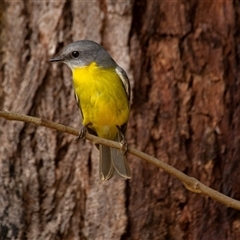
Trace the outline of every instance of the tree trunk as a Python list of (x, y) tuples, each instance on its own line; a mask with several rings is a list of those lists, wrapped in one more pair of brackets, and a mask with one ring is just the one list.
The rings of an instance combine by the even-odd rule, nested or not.
[[(127, 72), (131, 82), (133, 94), (131, 115), (128, 126), (127, 137), (129, 145), (160, 159), (209, 186), (236, 199), (240, 199), (240, 167), (238, 163), (240, 156), (240, 123), (239, 46), (240, 6), (236, 1), (196, 1), (192, 0), (172, 1), (99, 1), (19, 1), (0, 1), (0, 109), (39, 117), (80, 129), (81, 123), (80, 115), (74, 97), (70, 70), (64, 65), (47, 63), (49, 59), (70, 42), (81, 39), (91, 39), (100, 43)], [(127, 181), (117, 178), (101, 183), (98, 177), (98, 152), (91, 142), (75, 139), (75, 137), (31, 124), (0, 119), (0, 240), (7, 239), (132, 239), (240, 239), (240, 215), (238, 211), (231, 209), (207, 197), (190, 192), (177, 180), (160, 169), (128, 154), (133, 179)]]

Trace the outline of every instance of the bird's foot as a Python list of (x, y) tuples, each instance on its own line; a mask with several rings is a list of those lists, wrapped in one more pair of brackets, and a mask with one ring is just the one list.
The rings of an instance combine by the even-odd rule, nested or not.
[(123, 139), (122, 139), (120, 143), (121, 145), (121, 149), (120, 150), (122, 155), (125, 155), (127, 153), (129, 146), (128, 148), (128, 144), (125, 138)]
[(121, 132), (121, 128), (118, 126), (117, 125), (119, 137), (121, 139), (120, 144), (121, 144), (121, 148), (120, 150), (122, 155), (125, 155), (127, 153), (128, 149), (128, 144), (126, 139), (122, 131)]
[(85, 139), (86, 134), (87, 130), (87, 128), (85, 125), (80, 131), (78, 136), (77, 139)]

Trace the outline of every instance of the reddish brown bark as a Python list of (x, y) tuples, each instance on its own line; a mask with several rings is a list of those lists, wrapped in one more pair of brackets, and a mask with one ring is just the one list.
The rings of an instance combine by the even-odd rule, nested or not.
[[(144, 19), (141, 23), (133, 21), (131, 51), (135, 81), (134, 101), (132, 115), (135, 121), (131, 123), (131, 133), (136, 135), (135, 143), (138, 148), (162, 159), (179, 169), (192, 176), (196, 177), (204, 183), (226, 194), (239, 199), (239, 175), (232, 168), (238, 168), (239, 154), (239, 98), (238, 75), (237, 71), (238, 61), (236, 50), (238, 41), (235, 37), (239, 11), (234, 2), (204, 1), (188, 1), (170, 2), (150, 1), (145, 4), (134, 4), (133, 19), (138, 18)], [(136, 188), (131, 188), (132, 193), (130, 199), (130, 217), (132, 224), (130, 230), (131, 236), (136, 236), (146, 239), (235, 239), (240, 236), (240, 231), (238, 223), (239, 213), (207, 198), (186, 191), (179, 182), (146, 163), (139, 163), (135, 165), (134, 179), (130, 182), (133, 186), (144, 180), (144, 184), (140, 185)]]

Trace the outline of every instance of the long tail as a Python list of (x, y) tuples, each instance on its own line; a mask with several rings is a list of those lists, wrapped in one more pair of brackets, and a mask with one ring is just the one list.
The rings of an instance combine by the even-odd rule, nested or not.
[[(121, 177), (125, 179), (129, 179), (131, 178), (131, 174), (129, 166), (127, 160), (126, 156), (121, 153), (118, 149), (108, 147), (103, 145), (99, 145), (100, 157), (100, 164), (99, 171), (100, 179), (103, 181), (110, 179), (113, 175), (113, 173), (115, 173)], [(116, 141), (120, 142), (121, 140), (121, 136), (119, 133), (115, 140)]]
[(113, 168), (111, 157), (111, 152), (110, 147), (102, 145), (99, 145), (100, 158), (99, 169), (99, 176), (102, 182), (103, 181), (110, 179), (112, 177), (114, 169)]

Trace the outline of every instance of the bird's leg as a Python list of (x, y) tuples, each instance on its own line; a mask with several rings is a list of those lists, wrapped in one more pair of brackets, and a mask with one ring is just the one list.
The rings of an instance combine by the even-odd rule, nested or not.
[(128, 149), (128, 144), (126, 139), (119, 126), (117, 126), (118, 130), (118, 134), (120, 135), (121, 142), (120, 140), (121, 148), (120, 150), (123, 156), (124, 155), (127, 153)]
[(94, 131), (95, 130), (93, 130), (90, 128), (92, 124), (93, 123), (88, 123), (87, 125), (83, 126), (83, 127), (80, 131), (78, 136), (77, 139), (85, 139), (86, 134), (87, 132), (89, 133), (97, 136)]
[(87, 130), (87, 126), (83, 126), (83, 128), (79, 131), (79, 135), (78, 135), (77, 139), (85, 139), (86, 134)]
[(123, 139), (122, 139), (120, 143), (121, 145), (121, 151), (122, 155), (125, 155), (127, 153), (128, 149), (128, 144), (125, 138)]

